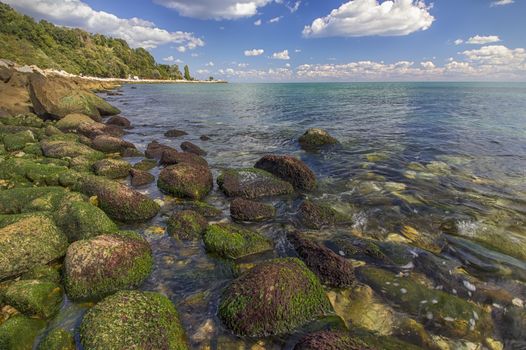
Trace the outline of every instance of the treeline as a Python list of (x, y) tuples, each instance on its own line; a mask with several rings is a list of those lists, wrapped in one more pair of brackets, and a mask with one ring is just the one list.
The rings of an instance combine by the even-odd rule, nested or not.
[[(101, 77), (126, 78), (130, 76), (152, 79), (184, 79), (178, 65), (157, 64), (151, 54), (143, 48), (131, 49), (125, 40), (113, 38), (98, 34), (91, 34), (79, 29), (73, 29), (56, 26), (44, 20), (37, 22), (32, 18), (19, 13), (6, 4), (0, 3), (0, 58), (10, 59), (20, 64), (36, 65), (42, 68), (62, 69), (70, 73)], [(187, 77), (191, 77), (189, 71)]]

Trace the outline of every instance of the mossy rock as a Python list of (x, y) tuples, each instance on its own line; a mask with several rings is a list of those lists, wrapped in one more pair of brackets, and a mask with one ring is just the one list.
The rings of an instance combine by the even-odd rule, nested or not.
[(156, 167), (157, 165), (157, 161), (152, 159), (144, 159), (134, 164), (133, 167), (135, 169), (143, 171), (148, 171)]
[(179, 207), (183, 210), (189, 210), (194, 211), (198, 213), (206, 218), (217, 218), (221, 216), (223, 211), (205, 202), (199, 201), (185, 201), (178, 204), (178, 208)]
[(61, 284), (61, 278), (60, 273), (57, 268), (51, 266), (45, 265), (37, 265), (25, 273), (21, 277), (20, 275), (20, 280), (37, 280), (50, 282), (56, 284)]
[(135, 169), (131, 169), (129, 172), (131, 178), (130, 180), (130, 184), (134, 187), (139, 187), (147, 185), (154, 182), (155, 180), (155, 176), (146, 171), (143, 171)]
[(74, 338), (71, 332), (69, 332), (62, 328), (56, 328), (47, 334), (39, 344), (37, 350), (75, 350), (76, 346)]
[(62, 203), (72, 201), (80, 201), (84, 198), (79, 194), (60, 187), (32, 187), (30, 188), (16, 188), (0, 191), (0, 214), (13, 214), (42, 211), (53, 211), (59, 208)]
[(195, 200), (199, 200), (205, 197), (213, 189), (213, 177), (209, 168), (191, 163), (181, 163), (164, 168), (160, 173), (157, 184), (160, 190), (166, 193), (182, 198), (189, 198)]
[(53, 282), (34, 280), (21, 280), (10, 283), (4, 294), (5, 302), (14, 307), (19, 311), (28, 316), (36, 316), (43, 319), (48, 319), (54, 316), (59, 310), (62, 300), (62, 291), (61, 286)]
[(36, 128), (40, 128), (44, 127), (45, 123), (41, 118), (34, 114), (30, 113), (26, 114), (22, 114), (6, 117), (1, 118), (1, 123), (5, 125), (18, 126), (23, 126)]
[(229, 197), (239, 197), (251, 199), (262, 197), (285, 195), (290, 194), (294, 192), (292, 185), (263, 170), (254, 168), (245, 168), (241, 169), (225, 169), (217, 179), (217, 182), (221, 190)]
[(59, 178), (62, 174), (70, 171), (67, 167), (50, 163), (45, 163), (41, 161), (13, 158), (11, 158), (0, 162), (0, 179), (9, 180), (13, 182), (17, 185), (25, 181), (37, 186), (56, 186), (60, 184)]
[(86, 115), (82, 114), (75, 113), (73, 114), (69, 114), (64, 117), (58, 121), (55, 125), (59, 130), (64, 131), (68, 131), (77, 130), (80, 125), (85, 124), (92, 124), (96, 122), (90, 117)]
[(330, 311), (330, 304), (318, 279), (305, 265), (301, 260), (294, 258), (283, 258), (266, 261), (246, 272), (233, 282), (225, 291), (222, 296), (219, 307), (219, 317), (227, 327), (237, 335), (257, 337), (291, 332), (313, 319)]
[(61, 257), (65, 254), (68, 244), (66, 236), (58, 229), (53, 221), (48, 217), (36, 214), (31, 216), (23, 217), (16, 221), (0, 229), (0, 280), (23, 273), (40, 264), (46, 264)]
[(314, 172), (302, 161), (292, 156), (267, 155), (261, 158), (253, 167), (264, 170), (269, 172), (281, 179), (290, 183), (297, 189), (306, 191), (310, 191), (316, 188), (317, 182)]
[(90, 203), (81, 201), (65, 202), (54, 214), (55, 222), (62, 230), (68, 238), (69, 242), (73, 242), (79, 240), (88, 239), (102, 234), (106, 234), (114, 232), (118, 229), (117, 225), (107, 216), (105, 212)]
[(106, 153), (119, 153), (124, 156), (128, 156), (135, 155), (139, 156), (140, 154), (137, 150), (134, 144), (117, 137), (112, 136), (104, 134), (95, 137), (92, 142), (92, 147), (97, 150)]
[(45, 321), (29, 318), (21, 315), (17, 315), (8, 319), (7, 321), (0, 325), (0, 349), (4, 350), (32, 350), (36, 338), (46, 325)]
[(330, 205), (323, 203), (315, 203), (309, 200), (305, 200), (299, 207), (298, 216), (303, 225), (312, 229), (321, 229), (321, 228), (352, 223), (352, 217), (344, 214), (334, 209)]
[(361, 340), (350, 336), (347, 332), (341, 331), (327, 330), (317, 332), (304, 336), (294, 348), (294, 350), (374, 350), (370, 347)]
[(337, 144), (339, 142), (326, 131), (322, 129), (316, 128), (310, 128), (298, 139), (302, 149), (307, 150), (313, 150), (324, 146)]
[(81, 342), (85, 350), (130, 349), (152, 349), (185, 350), (189, 349), (184, 330), (181, 324), (177, 310), (169, 299), (158, 293), (134, 291), (122, 291), (104, 299), (87, 312), (82, 321), (80, 332)]
[(157, 215), (160, 209), (159, 205), (149, 197), (138, 192), (124, 185), (109, 179), (95, 176), (84, 176), (74, 185), (74, 189), (88, 196), (97, 196), (100, 208), (113, 219), (123, 222), (134, 222), (145, 221)]
[(88, 146), (78, 142), (66, 141), (55, 141), (45, 140), (41, 141), (41, 145), (43, 152), (46, 157), (57, 158), (62, 159), (67, 157), (72, 158), (78, 157), (82, 157), (93, 160), (98, 160), (104, 158), (104, 154)]
[(149, 243), (140, 236), (134, 233), (103, 235), (87, 240), (77, 241), (69, 246), (64, 263), (64, 274), (65, 286), (68, 297), (74, 300), (97, 300), (122, 289), (132, 289), (138, 287), (148, 276), (152, 269), (153, 259)]
[(125, 160), (115, 159), (105, 159), (97, 162), (93, 164), (93, 170), (96, 175), (103, 176), (112, 179), (126, 178), (129, 174), (131, 169), (131, 164)]
[(190, 240), (201, 239), (202, 234), (204, 233), (207, 227), (208, 223), (206, 219), (200, 214), (194, 211), (188, 210), (178, 212), (174, 213), (167, 221), (167, 230), (170, 235), (178, 238), (182, 240)]
[(43, 153), (39, 143), (29, 143), (27, 144), (26, 144), (22, 150), (26, 155), (41, 156), (43, 156)]
[(6, 150), (10, 152), (15, 151), (22, 150), (27, 144), (36, 142), (34, 134), (29, 130), (25, 130), (27, 131), (22, 131), (17, 133), (5, 135), (3, 139), (4, 145)]
[(234, 220), (241, 221), (246, 221), (255, 222), (267, 220), (273, 218), (276, 214), (276, 209), (272, 205), (258, 202), (241, 198), (236, 198), (231, 201), (230, 208), (230, 212), (231, 216)]
[(464, 338), (469, 340), (478, 341), (482, 340), (487, 336), (491, 335), (493, 327), (490, 315), (480, 307), (463, 299), (439, 290), (431, 289), (416, 282), (409, 277), (400, 277), (388, 271), (376, 268), (368, 267), (360, 269), (359, 274), (364, 281), (387, 300), (397, 305), (404, 311), (416, 317), (423, 323), (439, 329), (444, 335), (455, 338)]
[(272, 242), (258, 233), (236, 225), (228, 224), (213, 224), (208, 227), (203, 237), (204, 244), (207, 251), (218, 255), (225, 258), (236, 259), (253, 254), (258, 253), (272, 249)]

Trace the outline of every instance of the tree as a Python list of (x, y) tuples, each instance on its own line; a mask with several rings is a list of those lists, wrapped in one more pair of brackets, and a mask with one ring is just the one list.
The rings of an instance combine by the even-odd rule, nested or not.
[(214, 81), (214, 77), (212, 76), (210, 76), (209, 79), (209, 81)]
[(189, 81), (194, 79), (190, 76), (190, 71), (188, 65), (185, 65), (184, 70), (184, 78)]

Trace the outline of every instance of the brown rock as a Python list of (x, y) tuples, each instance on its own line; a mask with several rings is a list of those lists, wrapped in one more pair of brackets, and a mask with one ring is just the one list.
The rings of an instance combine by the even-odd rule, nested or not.
[(147, 148), (145, 152), (145, 156), (148, 158), (153, 159), (161, 159), (162, 155), (165, 150), (171, 150), (177, 152), (177, 150), (176, 149), (166, 145), (160, 143), (156, 141), (151, 141), (147, 146)]
[(107, 135), (101, 135), (94, 138), (92, 142), (92, 147), (97, 150), (101, 151), (105, 153), (120, 153), (124, 155), (131, 150), (136, 151), (135, 145), (119, 138)]
[(114, 125), (108, 125), (101, 123), (97, 123), (90, 124), (81, 124), (77, 130), (78, 133), (91, 139), (93, 139), (98, 136), (105, 135), (116, 137), (122, 137), (125, 133), (122, 128)]
[(188, 133), (184, 131), (176, 129), (172, 129), (167, 131), (164, 133), (164, 136), (171, 138), (176, 138), (181, 136), (188, 135)]
[(263, 169), (292, 184), (296, 188), (302, 190), (313, 190), (316, 186), (316, 179), (315, 175), (309, 167), (305, 163), (298, 159), (290, 156), (267, 155), (260, 159), (255, 165), (256, 168)]
[(108, 125), (112, 125), (124, 128), (126, 129), (131, 128), (131, 123), (127, 118), (120, 116), (114, 116), (110, 118), (106, 121), (107, 126)]
[(231, 217), (236, 220), (243, 221), (261, 221), (275, 217), (276, 212), (275, 208), (271, 205), (249, 200), (241, 198), (237, 198), (231, 201), (230, 208)]
[(204, 166), (208, 166), (208, 162), (203, 158), (195, 154), (186, 152), (178, 152), (174, 149), (167, 149), (163, 151), (160, 161), (160, 165), (172, 165), (182, 163), (190, 163), (199, 165)]
[(181, 144), (181, 148), (183, 151), (195, 154), (199, 156), (206, 156), (207, 154), (207, 152), (203, 150), (198, 146), (190, 142), (186, 141)]
[(207, 195), (213, 189), (213, 177), (210, 168), (190, 163), (180, 163), (163, 169), (159, 176), (158, 183), (158, 187), (164, 192), (178, 197), (187, 198), (198, 200)]
[(135, 169), (132, 168), (130, 171), (131, 179), (131, 185), (135, 187), (145, 186), (146, 185), (151, 183), (155, 181), (155, 177), (151, 174), (149, 172)]

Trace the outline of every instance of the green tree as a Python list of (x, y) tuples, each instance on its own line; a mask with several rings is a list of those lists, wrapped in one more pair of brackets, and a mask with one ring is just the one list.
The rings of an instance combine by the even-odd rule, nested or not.
[(184, 78), (189, 81), (194, 79), (190, 76), (190, 71), (188, 65), (185, 65), (184, 70)]

